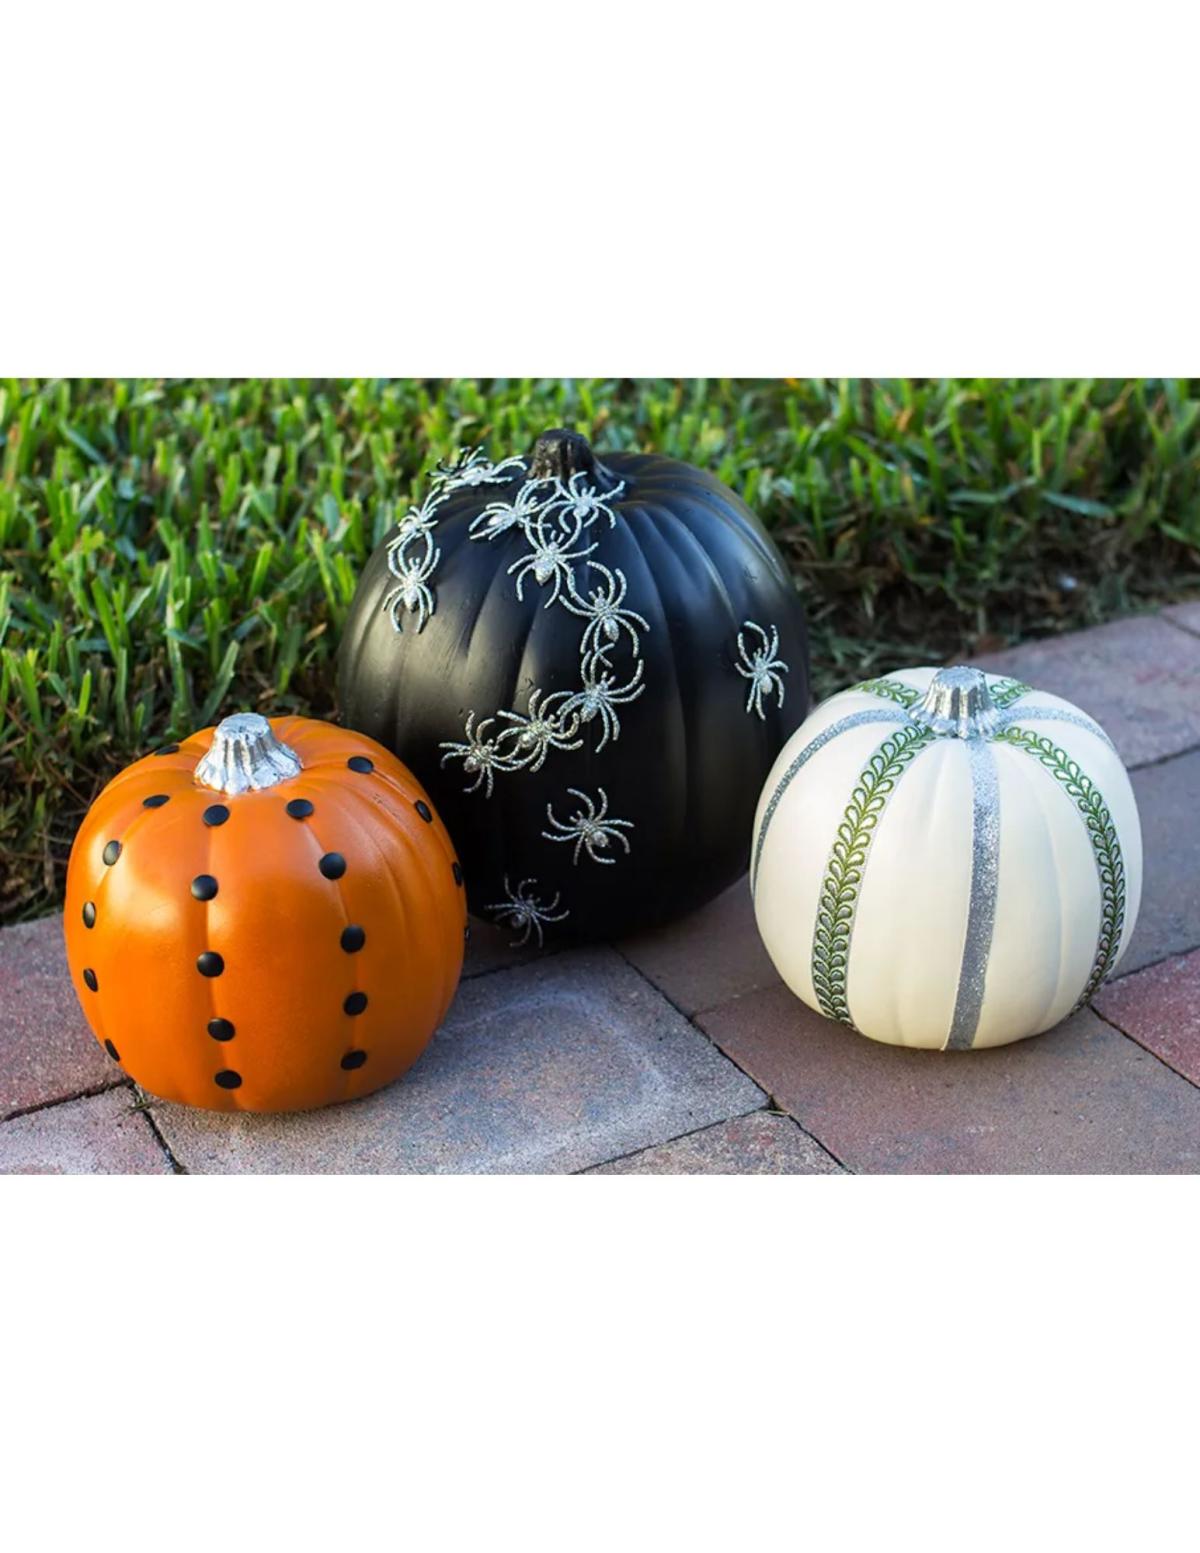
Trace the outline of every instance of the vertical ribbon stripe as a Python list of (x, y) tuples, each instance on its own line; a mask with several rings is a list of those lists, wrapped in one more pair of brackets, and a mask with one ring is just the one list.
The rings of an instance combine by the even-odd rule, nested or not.
[(974, 1042), (983, 1000), (983, 992), (994, 927), (999, 871), (1000, 815), (997, 774), (994, 759), (985, 739), (976, 736), (967, 741), (972, 787), (972, 864), (967, 924), (955, 1003), (945, 1050), (968, 1050)]
[(809, 759), (831, 741), (850, 729), (867, 724), (900, 724), (908, 721), (901, 712), (881, 708), (877, 710), (866, 710), (851, 714), (830, 725), (814, 737), (794, 758), (776, 785), (765, 811), (755, 842), (751, 868), (751, 891), (753, 896), (767, 832), (780, 802), (790, 784)]
[(1082, 1006), (1109, 972), (1117, 954), (1124, 926), (1126, 902), (1125, 872), (1120, 844), (1109, 810), (1095, 784), (1069, 755), (1047, 738), (1015, 725), (1002, 729), (995, 738), (1027, 753), (1049, 771), (1072, 801), (1085, 826), (1096, 863), (1101, 893), (1100, 918), (1096, 949), (1090, 974), (1072, 1012)]
[(847, 979), (851, 936), (871, 839), (889, 799), (903, 773), (913, 758), (937, 736), (931, 731), (908, 721), (879, 746), (858, 778), (838, 829), (822, 884), (814, 930), (812, 968), (814, 988), (822, 1014), (854, 1027), (847, 1003)]

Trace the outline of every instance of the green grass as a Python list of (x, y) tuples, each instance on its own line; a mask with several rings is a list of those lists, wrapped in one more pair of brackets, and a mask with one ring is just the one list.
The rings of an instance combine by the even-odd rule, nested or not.
[(361, 564), (435, 463), (463, 442), (522, 452), (544, 427), (573, 425), (603, 448), (655, 448), (711, 468), (762, 514), (794, 563), (810, 615), (816, 690), (822, 695), (851, 679), (1099, 621), (1200, 587), (1200, 384), (1176, 381), (824, 381), (90, 382), (0, 383), (0, 920), (35, 915), (59, 899), (69, 844), (81, 814), (105, 780), (148, 746), (187, 732), (234, 706), (332, 713), (332, 656)]

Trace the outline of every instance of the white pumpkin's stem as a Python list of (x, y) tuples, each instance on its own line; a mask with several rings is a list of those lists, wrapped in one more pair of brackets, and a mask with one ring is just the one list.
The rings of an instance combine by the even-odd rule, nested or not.
[(276, 738), (267, 719), (258, 713), (240, 713), (224, 718), (215, 730), (212, 744), (195, 769), (195, 778), (201, 785), (226, 794), (238, 794), (272, 787), (296, 777), (302, 770), (302, 763), (294, 750)]
[(964, 666), (954, 666), (937, 672), (921, 698), (909, 711), (913, 720), (939, 734), (965, 738), (990, 736), (998, 729), (1000, 713), (992, 701), (986, 677), (980, 670)]

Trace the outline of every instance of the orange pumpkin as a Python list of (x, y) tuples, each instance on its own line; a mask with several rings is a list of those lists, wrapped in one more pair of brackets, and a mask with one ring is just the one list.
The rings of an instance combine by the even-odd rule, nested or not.
[(466, 922), (462, 874), (451, 840), (419, 783), (399, 760), (365, 736), (318, 721), (242, 714), (138, 761), (116, 777), (94, 802), (75, 839), (68, 870), (65, 921), (68, 962), (88, 1023), (111, 1057), (148, 1090), (161, 1097), (215, 1110), (277, 1111), (309, 1108), (365, 1095), (400, 1076), (419, 1056), (449, 1008), (461, 971)]

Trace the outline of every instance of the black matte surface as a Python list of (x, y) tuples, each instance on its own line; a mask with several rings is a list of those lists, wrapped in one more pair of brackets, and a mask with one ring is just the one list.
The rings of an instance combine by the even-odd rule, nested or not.
[[(598, 752), (599, 723), (581, 725), (584, 746), (575, 752), (550, 749), (540, 770), (496, 774), (493, 794), (463, 792), (471, 780), (458, 759), (442, 764), (442, 741), (462, 741), (469, 710), (480, 720), (508, 707), (523, 713), (535, 686), (545, 693), (578, 688), (584, 620), (557, 604), (543, 608), (549, 592), (528, 579), (520, 602), (508, 567), (529, 551), (518, 529), (488, 541), (469, 537), (468, 524), (489, 502), (511, 499), (522, 479), (454, 492), (440, 510), (434, 538), (442, 554), (432, 579), (435, 611), (420, 633), (410, 612), (397, 633), (382, 603), (394, 584), (384, 540), (365, 567), (343, 636), (339, 660), (339, 698), (344, 721), (394, 750), (429, 791), (462, 857), (471, 909), (487, 917), (523, 879), (535, 879), (529, 892), (546, 901), (558, 893), (570, 917), (545, 929), (548, 943), (565, 936), (609, 937), (665, 921), (706, 903), (746, 869), (753, 812), (773, 759), (809, 709), (806, 634), (799, 596), (778, 550), (745, 504), (712, 476), (675, 460), (597, 450), (606, 472), (625, 481), (614, 529), (600, 517), (581, 541), (599, 545), (591, 558), (625, 574), (629, 588), (623, 605), (645, 617), (650, 629), (639, 633), (646, 691), (618, 711), (621, 735)], [(610, 815), (633, 822), (628, 856), (617, 846), (611, 867), (544, 838), (547, 802), (564, 821), (575, 804), (567, 788), (607, 793)], [(746, 711), (747, 681), (736, 672), (738, 631), (747, 620), (779, 628), (779, 655), (788, 665), (784, 706), (768, 700), (764, 719)], [(626, 639), (610, 655), (622, 672), (635, 662)], [(578, 586), (586, 590), (602, 581), (579, 562)]]

